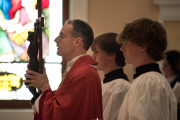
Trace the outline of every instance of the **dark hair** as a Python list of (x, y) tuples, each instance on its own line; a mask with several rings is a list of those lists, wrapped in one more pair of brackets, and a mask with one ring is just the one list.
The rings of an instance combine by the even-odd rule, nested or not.
[(93, 41), (94, 37), (93, 31), (89, 24), (81, 20), (77, 19), (69, 19), (71, 20), (66, 20), (65, 24), (72, 24), (73, 26), (73, 30), (71, 32), (72, 36), (77, 37), (81, 37), (84, 43), (84, 49), (87, 51), (91, 45)]
[(176, 75), (180, 72), (180, 69), (178, 68), (180, 55), (180, 52), (179, 52), (175, 50), (170, 50), (172, 51), (168, 51), (164, 54), (166, 54), (166, 59), (170, 65), (173, 71)]
[(118, 44), (116, 41), (116, 39), (118, 35), (117, 33), (113, 33), (109, 32), (110, 33), (105, 33), (100, 35), (95, 38), (93, 43), (91, 47), (91, 50), (94, 51), (95, 47), (95, 45), (97, 45), (103, 50), (107, 52), (107, 54), (112, 55), (110, 54), (115, 54), (116, 56), (116, 57), (115, 61), (117, 66), (119, 66), (124, 67), (125, 65), (125, 57), (124, 59), (123, 53), (124, 52), (120, 51), (120, 47), (123, 45)]
[(167, 36), (166, 31), (162, 24), (158, 22), (148, 18), (141, 18), (125, 25), (124, 30), (120, 34), (117, 39), (118, 43), (120, 43), (124, 41), (129, 41), (134, 43), (141, 47), (146, 47), (146, 50), (149, 57), (157, 61), (164, 59), (164, 51), (166, 50), (167, 44)]

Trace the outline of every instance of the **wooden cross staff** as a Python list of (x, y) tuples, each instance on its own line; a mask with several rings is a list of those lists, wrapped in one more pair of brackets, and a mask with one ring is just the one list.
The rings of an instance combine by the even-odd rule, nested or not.
[[(28, 69), (43, 74), (44, 61), (43, 57), (42, 42), (42, 29), (44, 26), (44, 17), (41, 17), (42, 10), (41, 7), (41, 0), (37, 0), (37, 4), (36, 8), (38, 11), (38, 18), (34, 24), (34, 32), (28, 32), (28, 41), (30, 41), (30, 44), (28, 48), (29, 61)], [(36, 88), (32, 87), (29, 88), (30, 91), (33, 95), (33, 99), (31, 100), (31, 104), (34, 104), (34, 102), (38, 97), (41, 93), (40, 89), (37, 93)], [(37, 57), (39, 51), (39, 59), (38, 61)], [(31, 84), (29, 83), (25, 83), (25, 85)], [(29, 79), (27, 78), (27, 80), (31, 80)], [(38, 41), (39, 39), (39, 43)]]
[(39, 71), (42, 75), (43, 73), (44, 61), (43, 56), (42, 41), (42, 29), (44, 26), (44, 17), (41, 17), (42, 13), (41, 4), (41, 0), (37, 0), (37, 8), (35, 9), (38, 9), (38, 18), (40, 21), (39, 37), (39, 67), (40, 69)]

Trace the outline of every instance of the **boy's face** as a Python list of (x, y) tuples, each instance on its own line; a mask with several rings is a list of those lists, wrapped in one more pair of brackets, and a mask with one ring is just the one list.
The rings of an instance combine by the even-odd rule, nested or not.
[(111, 56), (107, 54), (107, 52), (101, 49), (98, 44), (96, 44), (93, 51), (92, 58), (97, 62), (99, 63), (96, 65), (96, 67), (97, 69), (103, 71), (103, 72), (106, 71), (108, 64), (111, 60)]
[(139, 63), (137, 62), (141, 62), (139, 60), (141, 51), (141, 47), (137, 46), (136, 44), (129, 41), (125, 41), (124, 43), (123, 41), (123, 44), (120, 49), (122, 51), (125, 58), (125, 62), (128, 64), (132, 64), (135, 65)]
[(175, 75), (170, 65), (166, 59), (163, 61), (163, 68), (164, 74), (166, 78), (170, 78), (174, 76)]

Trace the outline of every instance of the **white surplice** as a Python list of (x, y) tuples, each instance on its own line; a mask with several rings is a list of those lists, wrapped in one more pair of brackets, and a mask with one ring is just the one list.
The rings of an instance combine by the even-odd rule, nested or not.
[(147, 72), (134, 79), (130, 89), (129, 90), (125, 97), (118, 116), (118, 120), (177, 120), (177, 101), (175, 96), (170, 86), (165, 77), (161, 74), (157, 72)]
[(128, 91), (130, 87), (131, 83), (123, 79), (116, 79), (110, 82), (104, 83), (102, 83), (102, 90), (103, 106), (103, 119), (106, 120), (117, 120), (117, 119), (121, 105), (125, 96)]

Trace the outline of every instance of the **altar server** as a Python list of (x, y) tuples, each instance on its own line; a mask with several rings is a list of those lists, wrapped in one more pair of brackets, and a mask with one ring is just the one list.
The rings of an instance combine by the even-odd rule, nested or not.
[(120, 50), (122, 51), (125, 58), (125, 62), (128, 64), (133, 64), (136, 70), (136, 74), (133, 75), (134, 79), (130, 89), (126, 95), (122, 105), (119, 113), (118, 120), (177, 120), (177, 101), (175, 96), (171, 88), (164, 75), (160, 72), (159, 66), (156, 62), (164, 58), (164, 52), (167, 46), (167, 38), (166, 31), (162, 24), (154, 20), (147, 18), (140, 18), (132, 22), (125, 25), (124, 30), (120, 33), (118, 38), (118, 42), (123, 43), (123, 44)]
[(120, 49), (121, 45), (120, 45), (116, 42), (116, 38), (118, 34), (110, 32), (108, 33), (101, 34), (95, 38), (93, 43), (91, 47), (93, 53), (92, 57), (99, 63), (96, 66), (97, 69), (101, 71), (105, 74), (104, 79), (102, 83), (102, 87), (103, 107), (103, 116), (104, 120), (117, 120), (118, 114), (123, 100), (126, 94), (130, 87), (130, 83), (128, 79), (126, 74), (124, 72), (123, 68), (125, 65), (125, 60), (122, 51), (120, 51)]

